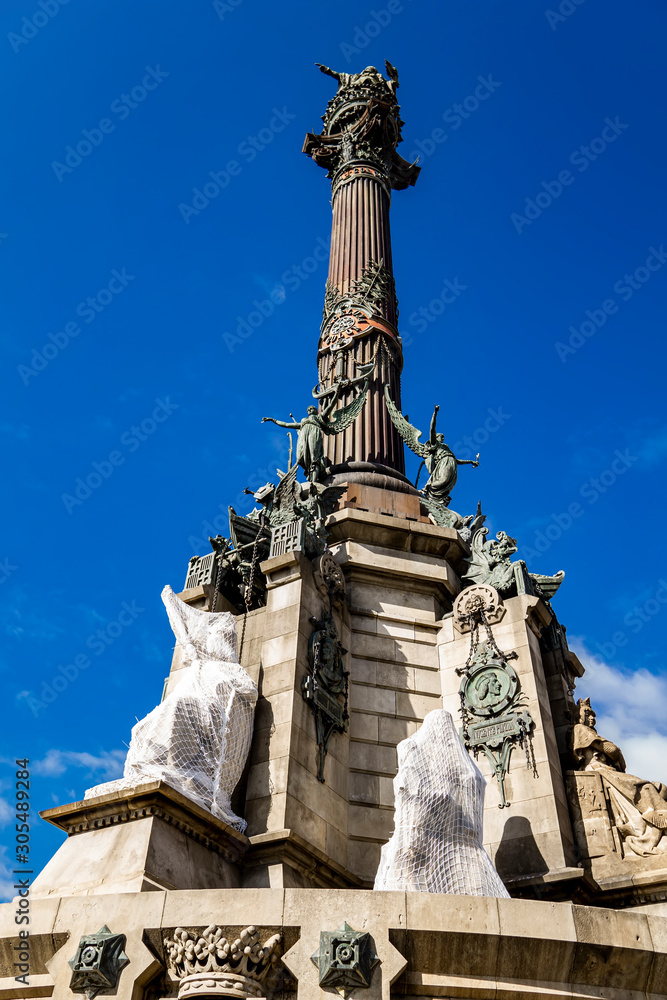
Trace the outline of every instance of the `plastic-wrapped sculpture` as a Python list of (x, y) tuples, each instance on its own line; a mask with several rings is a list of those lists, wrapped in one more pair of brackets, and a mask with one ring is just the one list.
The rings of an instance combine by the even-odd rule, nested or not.
[(227, 612), (209, 613), (186, 605), (167, 585), (161, 594), (175, 636), (183, 649), (182, 679), (164, 701), (133, 727), (123, 778), (94, 787), (85, 793), (88, 798), (131, 787), (148, 780), (160, 779), (237, 830), (243, 831), (247, 823), (232, 812), (230, 798), (241, 775), (250, 749), (258, 688), (238, 661), (235, 615)]
[(505, 897), (509, 894), (482, 845), (482, 830), (485, 781), (457, 734), (451, 714), (441, 709), (428, 713), (419, 731), (398, 745), (398, 772), (394, 781), (395, 803), (395, 831), (383, 849), (374, 889), (387, 891), (408, 891)]

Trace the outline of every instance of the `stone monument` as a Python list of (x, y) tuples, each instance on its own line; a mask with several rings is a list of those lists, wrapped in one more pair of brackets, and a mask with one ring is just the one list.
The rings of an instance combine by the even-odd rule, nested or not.
[[(296, 460), (253, 496), (254, 509), (230, 512), (229, 536), (211, 539), (212, 551), (192, 559), (179, 600), (199, 620), (235, 622), (245, 697), (258, 693), (246, 766), (238, 758), (222, 811), (166, 770), (145, 772), (134, 759), (122, 782), (41, 814), (68, 838), (32, 886), (29, 936), (18, 937), (17, 902), (0, 907), (1, 989), (7, 998), (69, 998), (73, 992), (132, 1000), (227, 996), (308, 1000), (335, 995), (361, 1000), (397, 998), (667, 999), (667, 878), (664, 786), (626, 774), (621, 751), (598, 734), (590, 706), (573, 698), (583, 671), (553, 606), (564, 575), (529, 573), (507, 531), (490, 540), (483, 510), (456, 512), (459, 462), (432, 417), (427, 441), (404, 414), (400, 380), (403, 363), (389, 224), (391, 195), (415, 184), (420, 170), (397, 153), (401, 138), (398, 72), (387, 62), (385, 77), (373, 66), (354, 74), (320, 67), (338, 85), (323, 117), (323, 130), (306, 136), (303, 152), (328, 171), (332, 198), (331, 252), (319, 338), (311, 339), (318, 377), (305, 418), (280, 421), (298, 431)], [(421, 758), (429, 769), (439, 752), (470, 778), (470, 799), (447, 798), (450, 813), (485, 872), (484, 881), (462, 876), (463, 855), (447, 851), (449, 878), (436, 878), (438, 861), (411, 832), (394, 851), (395, 778), (400, 835), (407, 807), (421, 815), (425, 792), (404, 782), (398, 759), (428, 736), (436, 741)], [(178, 636), (162, 713), (182, 722), (194, 660), (187, 633)], [(418, 854), (423, 881), (373, 892), (383, 850), (386, 858)], [(421, 491), (405, 477), (404, 443), (424, 459), (429, 477)], [(29, 972), (17, 978), (14, 955), (25, 953), (29, 946)], [(481, 776), (487, 781), (480, 846)], [(449, 792), (429, 774), (427, 785), (445, 798)], [(165, 746), (159, 741), (151, 760), (164, 763)], [(440, 734), (429, 719), (451, 719)], [(431, 404), (415, 421), (425, 427)]]

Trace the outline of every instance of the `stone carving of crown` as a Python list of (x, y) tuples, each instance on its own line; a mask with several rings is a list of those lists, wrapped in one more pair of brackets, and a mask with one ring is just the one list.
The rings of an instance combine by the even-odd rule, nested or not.
[(229, 942), (218, 925), (210, 925), (200, 933), (176, 928), (173, 937), (163, 939), (169, 970), (180, 982), (179, 999), (199, 997), (230, 996), (260, 1000), (270, 992), (276, 981), (281, 952), (281, 934), (274, 934), (261, 945), (259, 931), (252, 925), (243, 929), (237, 939)]

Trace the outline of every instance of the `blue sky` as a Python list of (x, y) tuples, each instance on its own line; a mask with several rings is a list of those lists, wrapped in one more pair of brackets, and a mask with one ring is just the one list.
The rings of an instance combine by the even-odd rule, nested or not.
[[(159, 596), (165, 582), (180, 590), (190, 555), (205, 551), (210, 529), (224, 530), (227, 504), (243, 508), (242, 489), (264, 483), (285, 460), (285, 434), (259, 419), (304, 410), (312, 386), (327, 263), (305, 264), (330, 235), (329, 187), (324, 172), (300, 152), (305, 132), (317, 128), (335, 83), (315, 70), (315, 60), (349, 72), (389, 59), (400, 70), (405, 158), (420, 154), (422, 172), (415, 189), (395, 193), (392, 213), (394, 263), (405, 348), (403, 406), (424, 430), (436, 401), (448, 440), (462, 458), (480, 451), (480, 467), (462, 469), (452, 506), (465, 514), (481, 499), (493, 527), (515, 536), (532, 570), (568, 574), (554, 604), (590, 671), (579, 688), (598, 705), (601, 731), (622, 743), (631, 769), (664, 781), (667, 744), (664, 632), (667, 619), (664, 543), (657, 521), (666, 499), (667, 421), (664, 411), (664, 312), (666, 281), (664, 50), (667, 10), (658, 0), (569, 3), (411, 0), (400, 2), (221, 0), (110, 2), (3, 0), (0, 10), (0, 71), (6, 100), (0, 110), (5, 146), (0, 237), (3, 411), (0, 426), (6, 466), (0, 575), (3, 685), (8, 717), (3, 727), (0, 819), (11, 842), (13, 759), (32, 759), (34, 810), (81, 798), (86, 787), (119, 774), (131, 726), (159, 701), (174, 643)], [(33, 866), (41, 868), (62, 837), (40, 822), (33, 829)], [(77, 485), (96, 472), (89, 495)]]

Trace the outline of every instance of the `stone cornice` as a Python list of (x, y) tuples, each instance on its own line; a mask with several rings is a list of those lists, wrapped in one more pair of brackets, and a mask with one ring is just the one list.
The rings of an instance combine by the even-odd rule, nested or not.
[[(142, 994), (150, 976), (157, 977), (164, 966), (163, 937), (177, 926), (190, 929), (218, 920), (235, 934), (253, 921), (262, 934), (284, 933), (286, 966), (295, 971), (297, 948), (299, 991), (303, 997), (319, 996), (317, 970), (309, 958), (318, 948), (321, 931), (331, 931), (344, 921), (371, 933), (385, 970), (388, 940), (408, 962), (405, 971), (392, 987), (392, 995), (435, 997), (465, 996), (477, 1000), (494, 996), (531, 1000), (548, 997), (554, 1000), (629, 1000), (665, 1000), (667, 977), (667, 921), (660, 915), (557, 902), (411, 892), (405, 893), (268, 888), (264, 889), (118, 893), (67, 900), (33, 900), (31, 918), (31, 948), (39, 944), (41, 957), (26, 989), (14, 980), (13, 947), (16, 941), (15, 903), (0, 905), (0, 985), (0, 995), (6, 998), (49, 996), (54, 981), (60, 997), (66, 995), (70, 971), (67, 964), (84, 920), (87, 926), (99, 926), (112, 911), (120, 933), (126, 933), (132, 962), (121, 977), (117, 1000), (129, 1000)], [(147, 991), (156, 997), (173, 995), (170, 980), (154, 978)], [(560, 876), (576, 875), (576, 870), (562, 871)], [(48, 961), (49, 978), (41, 972)], [(294, 998), (293, 985), (284, 992)]]
[(150, 781), (132, 788), (64, 805), (40, 812), (41, 818), (63, 830), (70, 836), (119, 824), (154, 817), (179, 830), (192, 839), (218, 854), (231, 863), (239, 863), (248, 847), (249, 841), (246, 837), (162, 781)]
[(291, 830), (285, 829), (250, 837), (250, 845), (244, 859), (244, 868), (270, 864), (285, 863), (297, 871), (318, 888), (340, 888), (349, 889), (372, 888), (371, 884), (366, 882), (353, 874), (297, 835)]
[(393, 517), (350, 508), (345, 508), (333, 513), (327, 523), (330, 533), (331, 543), (340, 541), (353, 540), (411, 552), (437, 556), (458, 565), (462, 556), (470, 554), (466, 543), (454, 528), (443, 527), (412, 520), (403, 520)]

